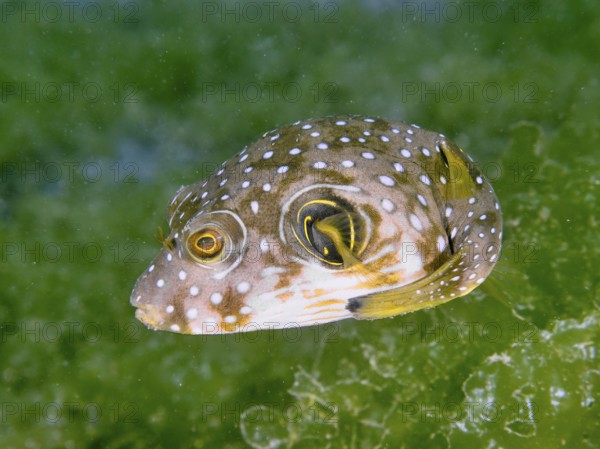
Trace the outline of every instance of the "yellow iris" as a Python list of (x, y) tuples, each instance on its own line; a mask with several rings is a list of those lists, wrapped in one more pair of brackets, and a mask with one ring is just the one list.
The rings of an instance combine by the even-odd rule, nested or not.
[(224, 235), (217, 229), (201, 229), (193, 233), (187, 238), (187, 246), (188, 250), (192, 256), (204, 262), (213, 261), (221, 254), (224, 244)]

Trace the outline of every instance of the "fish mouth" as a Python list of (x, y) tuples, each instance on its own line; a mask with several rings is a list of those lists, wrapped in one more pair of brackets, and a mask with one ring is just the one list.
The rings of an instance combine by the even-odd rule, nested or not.
[(150, 328), (156, 330), (160, 328), (159, 325), (165, 320), (159, 319), (158, 312), (151, 304), (147, 304), (141, 301), (143, 297), (138, 292), (138, 285), (141, 279), (140, 277), (131, 293), (130, 299), (130, 303), (135, 309), (135, 318)]
[(161, 328), (161, 324), (164, 324), (164, 320), (160, 316), (158, 309), (152, 305), (141, 302), (142, 296), (137, 293), (137, 288), (134, 288), (130, 297), (130, 303), (135, 309), (135, 318), (151, 329), (157, 330)]
[(143, 323), (149, 328), (155, 330), (160, 330), (164, 321), (158, 317), (158, 314), (155, 308), (150, 306), (136, 306), (135, 315), (136, 319)]

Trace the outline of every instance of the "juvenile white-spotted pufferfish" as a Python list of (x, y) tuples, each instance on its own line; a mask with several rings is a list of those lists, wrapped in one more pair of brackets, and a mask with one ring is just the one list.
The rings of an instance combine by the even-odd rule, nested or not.
[(265, 133), (262, 138), (229, 160), (203, 182), (180, 188), (168, 206), (169, 235), (164, 238), (162, 251), (137, 282), (130, 298), (138, 319), (151, 328), (187, 334), (227, 333), (310, 325), (348, 318), (377, 319), (432, 307), (469, 293), (486, 279), (497, 262), (501, 248), (502, 226), (500, 207), (492, 187), (476, 167), (472, 159), (442, 134), (421, 130), (418, 126), (359, 116), (338, 116), (302, 121)]

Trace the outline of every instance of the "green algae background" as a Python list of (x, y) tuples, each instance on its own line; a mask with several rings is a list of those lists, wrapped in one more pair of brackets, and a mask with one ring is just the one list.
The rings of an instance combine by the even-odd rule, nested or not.
[[(600, 333), (600, 194), (600, 3), (591, 0), (548, 4), (539, 2), (372, 2), (0, 2), (0, 296), (0, 440), (5, 449), (153, 448), (595, 448), (600, 440), (598, 341)], [(352, 320), (316, 327), (223, 336), (185, 336), (150, 331), (135, 321), (128, 297), (135, 281), (160, 247), (152, 237), (158, 225), (165, 225), (166, 204), (180, 185), (195, 182), (265, 131), (298, 119), (340, 113), (358, 113), (417, 123), (450, 136), (474, 156), (497, 189), (506, 226), (503, 256), (494, 277), (468, 296), (433, 309), (391, 319), (368, 322)]]

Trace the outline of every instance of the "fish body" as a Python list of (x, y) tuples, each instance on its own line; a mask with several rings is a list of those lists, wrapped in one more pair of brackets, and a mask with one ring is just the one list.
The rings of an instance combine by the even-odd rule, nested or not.
[(336, 116), (300, 121), (266, 133), (259, 140), (230, 159), (204, 181), (180, 188), (169, 204), (167, 214), (170, 230), (160, 253), (136, 283), (130, 300), (137, 309), (135, 316), (151, 328), (187, 334), (212, 334), (311, 325), (349, 318), (370, 319), (388, 317), (432, 307), (469, 293), (486, 279), (500, 256), (503, 221), (496, 195), (471, 158), (443, 135), (413, 125), (360, 116)]

